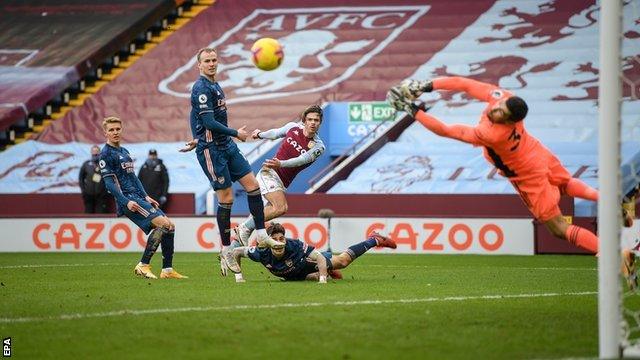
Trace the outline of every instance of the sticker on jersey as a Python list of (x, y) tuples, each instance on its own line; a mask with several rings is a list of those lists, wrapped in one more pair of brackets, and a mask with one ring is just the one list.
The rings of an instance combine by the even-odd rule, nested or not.
[(314, 148), (312, 147), (316, 145), (317, 144), (313, 141), (309, 141), (308, 146), (309, 149)]
[[(218, 49), (219, 60), (217, 81), (229, 98), (229, 104), (315, 93), (334, 88), (340, 84), (346, 82), (373, 59), (393, 44), (395, 40), (414, 26), (431, 9), (431, 5), (409, 5), (405, 6), (358, 6), (281, 8), (275, 9), (256, 9), (243, 18), (237, 18), (236, 24), (223, 34), (211, 37), (211, 42), (206, 46)], [(285, 50), (285, 61), (274, 71), (264, 72), (246, 60), (252, 58), (251, 47), (253, 42), (262, 37), (275, 37)], [(159, 91), (173, 96), (189, 98), (193, 82), (193, 69), (197, 61), (195, 57), (190, 57), (187, 63), (180, 65), (173, 73), (158, 84)], [(360, 38), (353, 38), (354, 34)]]
[(207, 102), (207, 96), (204, 94), (200, 94), (198, 98), (199, 102), (203, 104)]
[(502, 97), (504, 95), (502, 91), (500, 90), (493, 90), (491, 94), (492, 97), (496, 99), (498, 99)]
[(99, 163), (100, 168), (105, 168), (106, 164), (104, 160), (100, 160)]
[(293, 265), (293, 261), (289, 259), (285, 260), (285, 265), (288, 267), (292, 267)]
[(153, 207), (149, 210), (151, 214), (152, 213), (155, 213), (156, 211), (157, 210)]
[(221, 176), (222, 177), (218, 177), (217, 179), (218, 183), (223, 184), (225, 182), (225, 178)]
[(316, 158), (320, 156), (322, 154), (322, 150), (320, 149), (316, 149), (313, 153), (314, 157), (316, 157)]

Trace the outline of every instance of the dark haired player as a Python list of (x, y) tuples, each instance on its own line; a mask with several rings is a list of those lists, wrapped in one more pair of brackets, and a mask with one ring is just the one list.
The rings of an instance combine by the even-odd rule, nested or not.
[(300, 240), (285, 238), (285, 229), (281, 224), (272, 223), (267, 230), (271, 238), (280, 243), (285, 244), (284, 248), (278, 249), (273, 248), (239, 247), (233, 250), (232, 257), (225, 257), (226, 264), (232, 272), (240, 275), (235, 278), (238, 283), (244, 281), (241, 275), (240, 259), (245, 256), (253, 261), (259, 262), (274, 275), (288, 281), (316, 280), (320, 283), (326, 283), (328, 274), (335, 279), (341, 279), (342, 275), (338, 270), (347, 267), (357, 258), (375, 246), (380, 246), (394, 249), (398, 246), (394, 241), (375, 232), (371, 233), (366, 240), (352, 246), (342, 253), (334, 256), (329, 252), (320, 252)]
[[(596, 235), (584, 228), (568, 223), (562, 215), (559, 207), (560, 193), (597, 202), (599, 192), (580, 180), (572, 177), (556, 156), (526, 130), (523, 121), (529, 111), (526, 102), (508, 91), (493, 85), (461, 77), (444, 77), (428, 81), (408, 80), (390, 90), (387, 99), (394, 108), (407, 112), (435, 134), (483, 147), (485, 158), (498, 169), (501, 175), (507, 177), (535, 218), (544, 223), (548, 230), (555, 236), (594, 253), (598, 253), (598, 239)], [(461, 91), (476, 99), (489, 103), (481, 114), (479, 123), (476, 127), (459, 124), (448, 125), (417, 107), (412, 101), (424, 92), (430, 92), (434, 90)]]
[[(286, 190), (298, 173), (312, 164), (325, 151), (325, 146), (318, 134), (319, 129), (322, 122), (323, 110), (319, 105), (310, 105), (302, 114), (302, 124), (290, 122), (280, 128), (263, 131), (256, 129), (252, 134), (253, 139), (273, 139), (284, 138), (274, 158), (266, 160), (263, 166), (256, 176), (265, 203), (264, 212), (264, 221), (268, 221), (281, 216), (287, 212), (288, 206), (285, 194)], [(237, 238), (244, 245), (249, 245), (248, 240), (252, 232), (256, 228), (253, 216), (250, 216), (234, 230)]]

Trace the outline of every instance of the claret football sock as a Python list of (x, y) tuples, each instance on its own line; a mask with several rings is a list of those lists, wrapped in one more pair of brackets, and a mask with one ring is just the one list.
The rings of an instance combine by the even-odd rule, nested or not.
[(370, 238), (360, 243), (353, 245), (346, 250), (346, 251), (350, 256), (354, 261), (355, 259), (363, 254), (371, 248), (375, 247), (377, 245), (377, 241), (372, 238)]

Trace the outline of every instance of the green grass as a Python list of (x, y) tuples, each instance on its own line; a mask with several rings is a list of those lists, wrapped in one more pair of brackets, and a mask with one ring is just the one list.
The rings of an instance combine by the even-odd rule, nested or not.
[[(140, 255), (130, 253), (0, 254), (0, 303), (2, 307), (0, 337), (12, 336), (13, 355), (18, 358), (204, 358), (414, 359), (499, 358), (503, 359), (597, 357), (597, 282), (596, 259), (588, 256), (527, 256), (364, 255), (342, 272), (346, 278), (323, 285), (312, 282), (285, 283), (273, 277), (256, 263), (244, 261), (246, 283), (236, 284), (233, 279), (220, 277), (214, 254), (178, 253), (175, 258), (176, 268), (191, 278), (183, 281), (145, 280), (133, 276), (132, 270)], [(159, 253), (153, 263), (155, 273), (161, 268)], [(158, 312), (142, 314), (122, 311), (154, 310)], [(519, 297), (482, 297), (488, 295), (523, 295)], [(22, 265), (48, 265), (39, 267), (17, 267)], [(559, 294), (551, 296), (533, 296), (537, 294)], [(570, 294), (590, 291), (595, 294)], [(276, 305), (269, 308), (258, 305)]]

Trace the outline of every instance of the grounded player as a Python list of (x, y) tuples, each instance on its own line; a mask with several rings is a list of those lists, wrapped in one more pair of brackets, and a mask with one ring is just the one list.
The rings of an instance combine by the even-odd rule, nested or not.
[[(561, 193), (593, 201), (598, 201), (598, 192), (580, 180), (572, 177), (554, 154), (527, 132), (522, 121), (528, 113), (528, 107), (525, 101), (509, 92), (496, 86), (461, 77), (445, 77), (427, 81), (408, 80), (388, 91), (387, 100), (395, 109), (407, 112), (435, 134), (469, 143), (475, 146), (483, 146), (485, 158), (496, 167), (503, 176), (507, 177), (535, 218), (543, 222), (553, 235), (594, 253), (598, 253), (598, 239), (595, 234), (581, 227), (570, 224), (563, 218), (558, 204)], [(481, 115), (479, 124), (474, 127), (460, 124), (448, 125), (414, 105), (413, 100), (422, 94), (434, 90), (463, 91), (473, 98), (489, 103)], [(635, 266), (631, 260), (631, 266), (630, 273), (635, 273)], [(631, 257), (630, 252), (624, 251), (622, 257)]]
[[(334, 256), (329, 252), (320, 252), (300, 240), (285, 238), (285, 229), (281, 224), (272, 223), (267, 230), (270, 236), (275, 240), (285, 245), (283, 249), (271, 249), (252, 247), (239, 247), (234, 249), (232, 259), (228, 264), (230, 270), (241, 275), (240, 259), (245, 256), (254, 261), (259, 262), (274, 275), (288, 281), (309, 280), (315, 280), (325, 284), (328, 275), (335, 279), (341, 279), (343, 275), (337, 270), (347, 267), (357, 258), (375, 246), (380, 246), (394, 249), (398, 246), (394, 241), (373, 231), (366, 240), (350, 247), (341, 254)], [(235, 281), (244, 282), (243, 277), (239, 276)]]
[(172, 268), (172, 263), (174, 251), (174, 240), (175, 228), (173, 223), (159, 208), (159, 203), (147, 195), (135, 172), (134, 163), (126, 149), (120, 146), (121, 137), (123, 129), (121, 120), (116, 117), (108, 117), (103, 120), (102, 125), (107, 142), (100, 153), (99, 166), (106, 187), (116, 200), (118, 216), (125, 215), (147, 234), (149, 234), (146, 246), (141, 259), (134, 269), (134, 274), (147, 278), (154, 279), (158, 278), (151, 272), (150, 260), (160, 244), (162, 248), (163, 262), (160, 278), (169, 278), (180, 279), (188, 277), (180, 274)]
[[(287, 188), (298, 173), (312, 164), (326, 149), (318, 134), (319, 128), (322, 122), (323, 111), (319, 105), (311, 105), (302, 113), (302, 124), (290, 122), (280, 128), (263, 131), (256, 129), (252, 134), (253, 139), (272, 139), (285, 138), (278, 150), (274, 158), (266, 160), (257, 177), (261, 192), (266, 204), (264, 210), (264, 222), (282, 216), (287, 212), (288, 206), (285, 194)], [(246, 221), (240, 224), (235, 230), (237, 239), (244, 245), (248, 245), (248, 240), (255, 227), (255, 221), (253, 216), (249, 216)]]
[[(234, 199), (232, 188), (232, 183), (238, 180), (247, 192), (249, 210), (253, 216), (259, 243), (270, 246), (282, 246), (269, 238), (264, 228), (264, 209), (259, 185), (247, 161), (231, 137), (235, 137), (244, 142), (248, 136), (244, 126), (236, 130), (228, 127), (226, 102), (224, 92), (216, 80), (218, 61), (216, 49), (204, 48), (199, 50), (196, 56), (200, 76), (193, 86), (191, 96), (191, 105), (190, 122), (193, 139), (187, 143), (181, 152), (187, 152), (196, 148), (197, 159), (215, 192), (218, 199), (218, 207), (216, 212), (217, 222), (223, 247), (221, 254), (225, 253), (230, 244), (230, 224), (231, 210)], [(222, 274), (226, 276), (226, 269), (222, 266)]]

